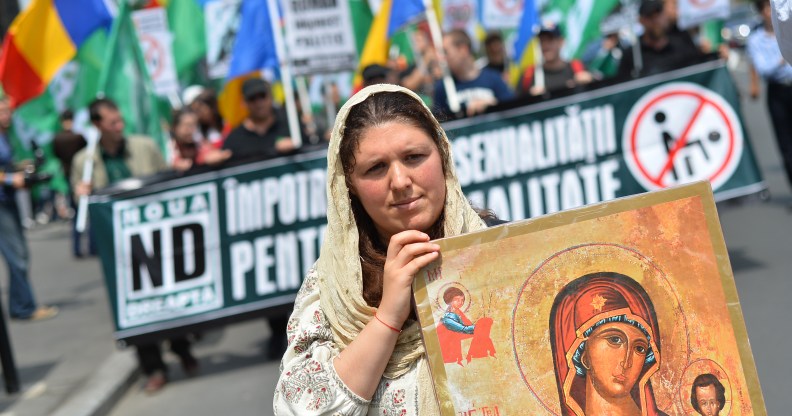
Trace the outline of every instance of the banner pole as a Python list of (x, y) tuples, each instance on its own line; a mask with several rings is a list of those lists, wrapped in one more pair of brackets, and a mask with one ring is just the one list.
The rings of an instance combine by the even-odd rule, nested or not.
[(325, 75), (322, 80), (323, 86), (323, 99), (325, 106), (325, 112), (327, 123), (328, 128), (332, 128), (334, 124), (337, 111), (336, 105), (333, 99), (333, 92), (334, 84), (332, 80)]
[(445, 57), (445, 54), (442, 43), (442, 35), (436, 14), (431, 0), (424, 0), (425, 9), (431, 37), (436, 50), (441, 58), (439, 62), (443, 75), (443, 82), (449, 106), (452, 113), (458, 113), (460, 109), (460, 104), (456, 87), (451, 76)]
[(276, 0), (267, 0), (270, 20), (273, 32), (275, 43), (283, 84), (288, 123), (292, 142), (296, 148), (302, 147), (302, 140), (294, 95), (291, 70), (288, 59), (286, 56), (282, 32), (278, 18), (279, 14)]
[[(640, 75), (643, 65), (642, 55), (640, 42), (640, 38), (636, 34), (634, 30), (634, 23), (628, 24), (628, 33), (633, 42), (632, 44), (633, 56), (633, 71), (631, 75), (634, 77), (638, 77)], [(626, 10), (635, 10), (635, 3), (630, 0), (621, 0), (622, 7)], [(637, 14), (636, 12), (633, 16), (633, 21)]]
[(295, 81), (301, 109), (306, 127), (307, 139), (310, 144), (317, 144), (319, 140), (316, 124), (314, 120), (312, 108), (305, 78), (304, 76), (298, 76)]
[[(83, 169), (83, 174), (81, 179), (82, 183), (90, 184), (92, 180), (94, 165), (94, 157), (99, 140), (99, 133), (96, 127), (92, 125), (85, 129), (85, 137), (87, 142), (86, 157)], [(88, 211), (88, 195), (81, 195), (79, 200), (75, 228), (77, 232), (81, 233), (85, 231), (86, 227)]]

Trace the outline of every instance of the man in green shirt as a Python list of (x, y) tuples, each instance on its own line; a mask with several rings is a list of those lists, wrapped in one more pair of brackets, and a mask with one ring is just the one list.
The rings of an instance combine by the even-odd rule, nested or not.
[[(132, 135), (125, 137), (123, 133), (124, 127), (124, 121), (116, 104), (109, 99), (103, 98), (92, 101), (89, 107), (90, 117), (92, 122), (100, 132), (100, 138), (95, 151), (89, 155), (87, 148), (80, 151), (74, 157), (71, 172), (71, 180), (76, 198), (128, 178), (148, 176), (167, 169), (167, 166), (154, 140), (148, 137)], [(85, 162), (89, 157), (93, 158), (94, 166), (90, 183), (83, 182), (83, 171)]]

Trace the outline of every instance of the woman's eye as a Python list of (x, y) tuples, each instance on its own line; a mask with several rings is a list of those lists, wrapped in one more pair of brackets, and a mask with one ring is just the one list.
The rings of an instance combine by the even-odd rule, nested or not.
[(371, 174), (379, 172), (384, 166), (382, 163), (378, 163), (369, 168), (365, 171), (365, 174)]
[(636, 345), (635, 349), (636, 353), (640, 354), (641, 355), (645, 355), (647, 352), (647, 347), (642, 345)]
[(613, 336), (609, 336), (607, 339), (609, 343), (616, 345), (620, 345), (624, 343), (624, 341), (621, 336), (613, 335)]

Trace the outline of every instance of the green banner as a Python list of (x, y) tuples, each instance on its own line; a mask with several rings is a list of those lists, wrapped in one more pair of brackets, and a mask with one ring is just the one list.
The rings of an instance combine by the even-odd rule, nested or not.
[[(765, 189), (739, 114), (737, 94), (727, 70), (716, 62), (545, 102), (444, 124), (452, 140), (457, 172), (466, 194), (478, 205), (492, 209), (503, 219), (517, 220), (702, 179), (710, 179), (717, 198), (725, 199)], [(97, 238), (116, 327), (116, 336), (120, 341), (186, 327), (223, 323), (234, 317), (266, 314), (268, 310), (292, 303), (302, 278), (317, 258), (325, 228), (326, 196), (326, 162), (324, 150), (162, 182), (131, 192), (92, 197), (90, 215)]]
[(452, 140), (457, 172), (465, 192), (476, 205), (491, 209), (503, 219), (518, 220), (598, 202), (700, 180), (710, 180), (717, 200), (722, 200), (760, 191), (765, 188), (740, 116), (739, 98), (730, 74), (719, 60), (703, 64), (541, 103), (443, 124)]

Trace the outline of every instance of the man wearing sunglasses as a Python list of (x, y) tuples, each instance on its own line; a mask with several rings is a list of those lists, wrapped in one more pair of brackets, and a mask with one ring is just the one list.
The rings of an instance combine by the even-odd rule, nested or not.
[(269, 83), (260, 78), (252, 78), (245, 81), (242, 86), (242, 92), (249, 115), (240, 125), (230, 132), (222, 147), (232, 152), (230, 162), (235, 163), (243, 161), (265, 160), (289, 153), (294, 150), (285, 116), (273, 107), (273, 100)]

